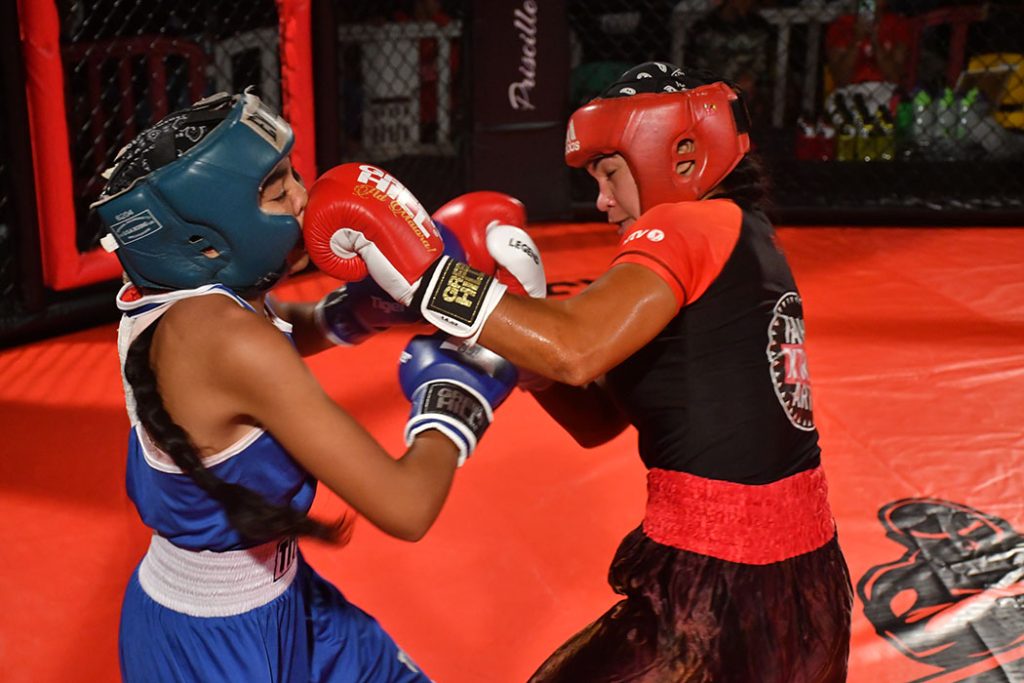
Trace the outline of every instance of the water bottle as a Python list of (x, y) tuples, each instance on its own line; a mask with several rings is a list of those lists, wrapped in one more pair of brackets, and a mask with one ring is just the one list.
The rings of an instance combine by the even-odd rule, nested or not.
[(992, 115), (995, 108), (976, 88), (971, 88), (958, 103), (958, 132), (962, 129), (964, 136), (961, 142), (970, 153), (980, 155), (984, 154), (994, 158), (1012, 157), (1020, 153), (1023, 142), (1018, 133), (1012, 133), (996, 122)]
[(954, 136), (957, 123), (956, 98), (951, 88), (946, 87), (941, 98), (935, 100), (932, 104), (935, 122), (932, 137), (933, 143), (941, 157), (948, 159), (956, 158), (957, 150)]
[(816, 144), (817, 158), (822, 161), (830, 161), (835, 158), (836, 146), (836, 130), (828, 118), (824, 117), (819, 117), (815, 128), (817, 145)]
[(971, 138), (971, 132), (979, 125), (982, 114), (981, 110), (984, 106), (979, 89), (975, 87), (969, 90), (964, 96), (957, 101), (957, 124), (955, 136), (958, 141), (963, 141)]
[(806, 115), (801, 115), (797, 121), (797, 130), (794, 150), (795, 156), (798, 160), (808, 161), (815, 158), (815, 130), (814, 126)]
[(859, 160), (867, 162), (877, 160), (877, 145), (874, 121), (863, 94), (857, 93), (853, 95), (853, 111), (856, 130), (857, 148), (856, 153)]
[(912, 151), (913, 134), (914, 126), (914, 106), (912, 101), (908, 100), (903, 100), (898, 103), (896, 110), (895, 125), (895, 141), (896, 151), (900, 158), (904, 159), (910, 155)]
[(846, 105), (845, 100), (840, 94), (834, 97), (835, 106), (832, 112), (832, 121), (836, 131), (836, 160), (841, 161), (853, 161), (856, 157), (856, 131), (853, 116)]
[(911, 102), (912, 108), (912, 120), (911, 135), (915, 147), (924, 154), (927, 155), (930, 149), (935, 126), (935, 113), (932, 106), (933, 102), (929, 93), (922, 89), (915, 94)]
[(887, 107), (878, 106), (875, 117), (875, 129), (877, 138), (876, 145), (877, 145), (878, 159), (885, 161), (892, 161), (895, 157), (896, 148), (895, 141), (895, 126), (890, 112)]

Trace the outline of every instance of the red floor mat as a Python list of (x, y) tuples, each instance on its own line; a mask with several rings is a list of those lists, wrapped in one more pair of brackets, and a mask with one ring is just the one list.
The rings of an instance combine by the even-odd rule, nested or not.
[[(884, 229), (800, 228), (780, 231), (804, 298), (815, 405), (841, 538), (855, 582), (863, 584), (855, 606), (851, 682), (1024, 680), (1024, 557), (1022, 492), (1024, 457), (1024, 229)], [(443, 683), (522, 682), (550, 651), (615, 600), (604, 582), (608, 563), (621, 536), (640, 522), (644, 501), (644, 477), (631, 432), (598, 450), (582, 451), (525, 395), (517, 392), (503, 408), (475, 458), (459, 473), (449, 502), (427, 539), (413, 545), (390, 538), (361, 521), (351, 545), (341, 550), (308, 542), (303, 547), (312, 564), (381, 622), (432, 677)], [(112, 325), (0, 353), (0, 417), (7, 444), (0, 462), (0, 531), (3, 571), (0, 586), (0, 680), (17, 682), (117, 680), (116, 635), (121, 592), (148, 539), (123, 491), (126, 430)], [(394, 452), (399, 452), (406, 409), (394, 377), (403, 335), (389, 332), (358, 348), (328, 352), (310, 363), (327, 389)], [(572, 292), (603, 269), (615, 244), (606, 227), (563, 225), (534, 229), (557, 290)], [(291, 285), (288, 296), (313, 299), (332, 284), (322, 277), (308, 277)], [(314, 510), (325, 516), (338, 514), (342, 504), (321, 487)]]

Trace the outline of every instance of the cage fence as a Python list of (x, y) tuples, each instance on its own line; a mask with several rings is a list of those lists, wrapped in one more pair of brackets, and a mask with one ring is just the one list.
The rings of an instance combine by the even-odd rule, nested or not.
[(141, 4), (132, 0), (106, 0), (102, 2), (77, 1), (59, 4), (69, 138), (72, 162), (79, 249), (94, 247), (98, 224), (87, 208), (103, 188), (102, 171), (111, 166), (118, 151), (141, 131), (164, 116), (210, 94), (221, 91), (237, 92), (249, 86), (273, 108), (280, 110), (280, 76), (278, 62), (278, 14), (273, 0), (258, 0), (242, 3), (199, 3), (186, 0), (160, 0)]
[[(1019, 211), (1024, 207), (1024, 180), (1016, 169), (1024, 158), (1024, 9), (1021, 2), (945, 2), (938, 0), (628, 0), (573, 0), (569, 5), (573, 61), (571, 96), (574, 107), (596, 95), (628, 66), (651, 58), (710, 70), (740, 85), (753, 121), (753, 145), (772, 171), (775, 205), (784, 215), (815, 208), (820, 221), (843, 222), (857, 209), (941, 211), (930, 219), (941, 222), (950, 210)], [(578, 176), (573, 183), (575, 201), (589, 201), (587, 180)]]
[[(128, 0), (39, 0), (53, 3), (59, 26), (59, 56), (63, 78), (62, 92), (54, 83), (54, 97), (63, 97), (71, 180), (75, 246), (83, 253), (97, 247), (99, 224), (88, 208), (102, 190), (102, 172), (113, 165), (116, 153), (136, 135), (161, 117), (218, 91), (239, 91), (249, 86), (273, 107), (280, 109), (281, 91), (277, 5), (274, 0), (249, 0), (245, 2), (203, 3), (192, 0), (156, 0), (144, 3)], [(82, 287), (68, 292), (42, 290), (42, 282), (34, 282), (27, 258), (43, 259), (32, 235), (36, 230), (25, 216), (17, 217), (12, 206), (16, 191), (10, 179), (14, 173), (31, 173), (30, 169), (11, 169), (9, 149), (4, 149), (0, 164), (0, 290), (3, 294), (0, 329), (5, 339), (61, 327), (104, 318), (110, 308), (109, 291), (116, 283)], [(27, 88), (21, 55), (4, 52), (4, 93)], [(17, 33), (21, 17), (15, 3), (5, 3), (4, 34)], [(18, 120), (2, 142), (8, 148), (31, 135), (26, 121)], [(24, 92), (7, 100), (24, 102)]]
[(327, 131), (335, 147), (333, 157), (339, 161), (366, 161), (383, 167), (411, 187), (428, 210), (432, 210), (463, 191), (465, 175), (464, 162), (470, 116), (466, 112), (466, 80), (463, 68), (466, 34), (467, 2), (358, 1), (335, 3), (337, 26), (336, 72), (338, 104), (318, 102), (318, 106), (336, 106), (335, 131)]
[[(981, 224), (1024, 217), (1024, 0), (566, 0), (551, 6), (566, 13), (569, 64), (564, 117), (597, 95), (627, 68), (644, 60), (660, 60), (713, 70), (741, 87), (754, 124), (751, 140), (772, 174), (774, 203), (782, 220), (811, 215), (821, 223), (850, 223), (865, 209), (865, 221), (954, 223), (960, 215)], [(95, 247), (98, 225), (88, 209), (102, 187), (101, 173), (131, 138), (160, 117), (214, 92), (251, 88), (278, 110), (282, 99), (278, 3), (272, 0), (202, 3), (195, 0), (39, 0), (54, 3), (58, 13), (77, 246), (82, 251)], [(316, 77), (330, 81), (332, 97), (316, 99), (318, 170), (343, 161), (375, 162), (404, 181), (430, 211), (468, 188), (468, 164), (474, 153), (474, 59), (472, 0), (317, 0), (313, 10), (329, 9), (327, 23), (313, 31), (329, 48), (314, 53)], [(20, 258), (30, 251), (15, 226), (12, 155), (5, 146), (0, 159), (0, 314), (16, 317), (24, 313), (24, 292), (19, 291)], [(592, 180), (582, 171), (573, 170), (566, 200), (579, 217), (594, 216)], [(6, 147), (29, 130), (14, 131), (7, 111), (0, 112)], [(5, 55), (4, 92), (25, 85), (13, 83), (10, 50)]]

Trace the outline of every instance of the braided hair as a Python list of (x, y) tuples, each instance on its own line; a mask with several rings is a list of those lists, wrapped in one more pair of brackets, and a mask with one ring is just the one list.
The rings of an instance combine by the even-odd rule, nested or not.
[(222, 505), (232, 526), (247, 540), (259, 542), (286, 535), (308, 536), (342, 544), (347, 541), (353, 519), (343, 517), (337, 524), (327, 524), (314, 519), (288, 505), (274, 505), (258, 493), (244, 486), (224, 481), (210, 471), (202, 462), (198, 450), (182, 427), (173, 420), (166, 409), (158, 389), (157, 378), (151, 366), (150, 355), (153, 338), (159, 319), (138, 335), (127, 352), (124, 365), (125, 376), (135, 399), (138, 418), (153, 442), (173, 459), (174, 463), (202, 489)]

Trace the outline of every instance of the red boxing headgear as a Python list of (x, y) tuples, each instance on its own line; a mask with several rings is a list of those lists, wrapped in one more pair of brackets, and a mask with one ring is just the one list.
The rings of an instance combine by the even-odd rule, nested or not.
[[(571, 167), (583, 167), (601, 155), (622, 154), (637, 184), (642, 212), (662, 203), (695, 200), (704, 196), (731, 172), (750, 148), (746, 110), (737, 92), (725, 82), (718, 81), (692, 88), (666, 86), (655, 92), (639, 92), (629, 87), (619, 87), (619, 93), (629, 96), (600, 97), (577, 110), (569, 120), (564, 158)], [(693, 169), (685, 176), (677, 172), (678, 164), (694, 161)], [(680, 153), (680, 144), (688, 140), (693, 141), (692, 152)], [(683, 74), (677, 68), (672, 75)]]

